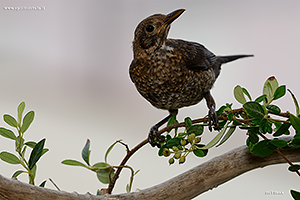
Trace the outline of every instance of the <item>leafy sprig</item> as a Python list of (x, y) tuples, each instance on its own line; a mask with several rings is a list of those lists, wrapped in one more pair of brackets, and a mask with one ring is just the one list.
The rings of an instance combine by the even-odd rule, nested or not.
[[(44, 148), (45, 140), (47, 139), (43, 139), (38, 142), (31, 141), (25, 142), (24, 134), (28, 129), (34, 119), (34, 115), (35, 115), (34, 111), (29, 111), (23, 118), (23, 114), (25, 107), (25, 102), (21, 102), (17, 109), (17, 120), (12, 116), (8, 114), (4, 114), (3, 119), (8, 125), (16, 129), (17, 135), (11, 130), (0, 126), (0, 135), (11, 140), (15, 141), (15, 148), (16, 154), (11, 153), (3, 150), (0, 154), (0, 159), (10, 164), (20, 164), (26, 170), (19, 170), (13, 173), (12, 177), (17, 177), (23, 173), (27, 173), (29, 177), (29, 183), (35, 185), (35, 180), (37, 167), (37, 163), (39, 159), (50, 149)], [(27, 148), (32, 148), (29, 159), (25, 159), (25, 155)], [(45, 186), (46, 180), (40, 184), (41, 187)]]

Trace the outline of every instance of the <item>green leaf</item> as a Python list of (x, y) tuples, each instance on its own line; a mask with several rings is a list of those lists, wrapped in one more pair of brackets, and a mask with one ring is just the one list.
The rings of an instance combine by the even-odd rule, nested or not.
[(300, 133), (300, 119), (292, 114), (290, 114), (290, 121), (294, 129), (299, 133)]
[(265, 116), (265, 112), (263, 108), (259, 103), (255, 102), (246, 102), (243, 106), (243, 107), (250, 117), (256, 118), (257, 119), (261, 119)]
[(292, 124), (283, 123), (277, 130), (273, 135), (273, 136), (278, 137), (276, 136), (280, 136), (287, 133), (289, 128), (291, 125)]
[(88, 138), (87, 141), (83, 149), (82, 150), (82, 156), (83, 160), (87, 163), (88, 166), (90, 166), (89, 162), (90, 152), (89, 147), (90, 149), (90, 141)]
[(245, 99), (243, 91), (240, 85), (237, 85), (234, 89), (234, 96), (237, 101), (242, 104), (246, 103), (246, 99)]
[(96, 163), (91, 167), (102, 168), (106, 169), (106, 168), (110, 166), (106, 163), (104, 162), (99, 162), (97, 163)]
[(187, 134), (189, 135), (193, 133), (197, 136), (201, 135), (203, 132), (203, 126), (198, 124), (197, 125), (193, 125), (188, 128), (187, 130)]
[(74, 160), (67, 159), (67, 160), (62, 161), (61, 163), (66, 165), (75, 166), (88, 167), (86, 165), (78, 161)]
[(271, 112), (277, 114), (279, 114), (281, 111), (279, 107), (275, 105), (269, 105), (265, 107)]
[(242, 88), (243, 93), (247, 95), (246, 96), (250, 99), (248, 100), (252, 101), (252, 99), (249, 93), (246, 88)]
[(272, 125), (273, 124), (269, 123), (268, 119), (262, 119), (260, 123), (260, 126), (259, 127), (261, 132), (264, 134), (268, 132), (268, 133), (272, 133)]
[(258, 103), (262, 102), (264, 99), (265, 101), (265, 99), (267, 95), (264, 94), (260, 96), (255, 99), (254, 101)]
[(17, 109), (18, 115), (18, 122), (21, 122), (22, 119), (22, 115), (25, 108), (25, 102), (21, 102), (18, 107)]
[(251, 143), (256, 144), (259, 140), (259, 139), (258, 135), (250, 131), (248, 131), (249, 138), (248, 136), (248, 138)]
[(42, 151), (42, 156), (47, 152), (50, 150), (46, 148), (45, 147)]
[(44, 144), (46, 139), (42, 139), (42, 140), (38, 142), (35, 146), (32, 151), (29, 159), (29, 163), (28, 165), (29, 169), (32, 169), (37, 162), (40, 158), (42, 155)]
[(174, 138), (173, 138), (167, 141), (166, 146), (168, 148), (173, 148), (171, 147), (180, 145), (181, 138), (176, 137)]
[(295, 172), (299, 170), (300, 169), (300, 165), (293, 165), (289, 167), (288, 170), (292, 172)]
[(278, 87), (278, 83), (275, 77), (273, 76), (271, 77), (269, 77), (264, 84), (263, 90), (263, 94), (267, 95), (266, 96), (266, 98), (264, 100), (264, 105), (269, 105), (267, 104), (271, 103), (272, 99), (273, 99), (274, 95), (275, 92)]
[(33, 176), (29, 176), (29, 184), (33, 184), (34, 186), (34, 179), (36, 175), (37, 165), (36, 164), (32, 167), (31, 171)]
[(296, 116), (299, 116), (300, 112), (299, 109), (299, 105), (297, 100), (293, 93), (292, 94), (291, 90), (287, 89), (291, 95), (293, 99), (296, 109)]
[(100, 182), (104, 184), (108, 184), (110, 181), (110, 179), (112, 179), (114, 175), (114, 172), (110, 171), (106, 169), (104, 170), (99, 170), (97, 173), (97, 177)]
[[(171, 116), (171, 117), (168, 122), (167, 125), (168, 126), (175, 124), (179, 123), (178, 122), (176, 118), (176, 115), (175, 115)], [(176, 128), (175, 131), (175, 133), (177, 133), (177, 129), (179, 128)], [(167, 131), (168, 133), (172, 131), (170, 130)]]
[(274, 139), (270, 141), (271, 144), (279, 148), (283, 148), (283, 147), (287, 146), (287, 141), (278, 139)]
[(236, 128), (236, 126), (232, 126), (234, 127), (230, 127), (225, 135), (220, 142), (216, 147), (218, 147), (228, 140), (229, 138), (234, 132)]
[(6, 114), (4, 114), (3, 118), (6, 123), (11, 126), (17, 128), (17, 122), (15, 118), (10, 115)]
[(36, 146), (36, 142), (32, 141), (28, 141), (30, 142), (23, 143), (29, 147), (34, 148)]
[(199, 148), (202, 149), (207, 149), (211, 148), (217, 144), (225, 133), (229, 123), (231, 122), (229, 121), (227, 121), (223, 128), (221, 130), (208, 144), (203, 147)]
[(0, 127), (0, 135), (7, 138), (14, 140), (16, 140), (17, 139), (15, 135), (11, 130)]
[(107, 159), (108, 155), (112, 149), (117, 143), (121, 141), (122, 140), (117, 140), (119, 141), (114, 142), (107, 150), (105, 154), (105, 163), (107, 163)]
[(39, 186), (39, 187), (43, 187), (44, 188), (47, 181), (48, 180), (43, 181)]
[(274, 100), (276, 100), (280, 98), (285, 95), (286, 91), (286, 87), (287, 86), (283, 85), (279, 87), (278, 87), (274, 93)]
[(290, 140), (292, 141), (288, 143), (288, 146), (294, 149), (300, 148), (300, 137), (294, 137), (294, 139)]
[(21, 174), (24, 173), (28, 173), (25, 171), (19, 170), (15, 172), (12, 176), (12, 178), (16, 178), (17, 177)]
[(1, 160), (2, 160), (8, 163), (13, 164), (19, 164), (21, 163), (18, 157), (11, 153), (3, 151), (3, 152), (0, 153), (0, 156)]
[(268, 144), (270, 140), (263, 140), (254, 145), (252, 149), (250, 151), (253, 155), (261, 157), (264, 157), (270, 155), (274, 150), (275, 149), (271, 149), (268, 145)]
[[(198, 157), (203, 157), (207, 155), (208, 151), (207, 149), (196, 149), (194, 150), (193, 151), (194, 155), (196, 155)], [(200, 147), (204, 147), (204, 145), (202, 144), (195, 144), (196, 146), (202, 148)]]
[(158, 152), (158, 155), (161, 156), (163, 155), (163, 149), (168, 147), (165, 146), (167, 145), (162, 145), (164, 146), (161, 146)]
[(187, 127), (191, 127), (192, 125), (192, 121), (190, 117), (186, 117), (184, 120), (184, 121), (187, 126)]
[(29, 112), (24, 116), (23, 121), (21, 128), (21, 132), (23, 133), (28, 129), (34, 118), (35, 113), (33, 112), (35, 111), (31, 111)]
[(295, 200), (300, 200), (300, 192), (293, 190), (290, 191), (290, 192), (292, 196), (294, 199)]

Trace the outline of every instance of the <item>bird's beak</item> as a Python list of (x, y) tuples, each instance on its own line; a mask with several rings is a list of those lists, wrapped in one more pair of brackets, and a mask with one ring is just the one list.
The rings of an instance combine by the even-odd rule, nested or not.
[(180, 9), (176, 10), (168, 14), (166, 20), (164, 22), (165, 25), (169, 25), (181, 15), (185, 10), (186, 9)]

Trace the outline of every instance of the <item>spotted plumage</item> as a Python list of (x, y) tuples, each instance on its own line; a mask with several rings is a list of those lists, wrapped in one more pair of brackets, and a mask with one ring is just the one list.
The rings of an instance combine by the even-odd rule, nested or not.
[(149, 135), (149, 141), (152, 146), (160, 146), (154, 142), (154, 138), (157, 137), (156, 133), (161, 125), (167, 122), (170, 117), (177, 114), (179, 108), (193, 105), (198, 103), (205, 97), (209, 109), (209, 113), (208, 117), (209, 123), (213, 122), (214, 126), (218, 126), (218, 122), (215, 110), (215, 103), (210, 93), (211, 88), (219, 75), (222, 64), (228, 62), (235, 60), (239, 58), (251, 56), (252, 55), (216, 56), (202, 45), (197, 43), (176, 39), (166, 39), (170, 28), (170, 24), (184, 12), (184, 8), (173, 12), (167, 15), (157, 14), (151, 16), (140, 22), (135, 31), (133, 46), (134, 58), (129, 68), (130, 77), (140, 94), (152, 104), (156, 108), (168, 110), (170, 114), (151, 128)]

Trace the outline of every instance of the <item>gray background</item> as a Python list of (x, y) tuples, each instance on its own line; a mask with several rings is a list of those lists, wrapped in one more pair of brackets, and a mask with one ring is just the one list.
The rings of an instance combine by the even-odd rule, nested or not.
[[(33, 110), (37, 113), (32, 125), (25, 134), (25, 139), (37, 141), (46, 137), (46, 147), (51, 150), (39, 161), (36, 182), (40, 183), (50, 176), (62, 190), (81, 193), (91, 192), (95, 194), (96, 190), (106, 186), (97, 181), (95, 174), (83, 168), (61, 165), (61, 161), (67, 158), (81, 160), (81, 150), (87, 138), (91, 139), (91, 164), (104, 160), (104, 154), (109, 145), (119, 138), (132, 147), (146, 138), (151, 125), (167, 115), (166, 111), (157, 110), (139, 95), (129, 77), (128, 70), (132, 57), (131, 45), (134, 29), (141, 20), (154, 13), (168, 13), (179, 8), (185, 8), (186, 12), (172, 24), (169, 37), (199, 42), (218, 55), (225, 55), (247, 53), (255, 54), (254, 58), (243, 59), (224, 66), (212, 92), (218, 106), (232, 101), (234, 109), (240, 107), (233, 97), (233, 88), (238, 84), (247, 88), (254, 98), (261, 94), (264, 81), (271, 75), (275, 75), (280, 84), (286, 84), (300, 99), (299, 82), (299, 37), (300, 1), (275, 1), (147, 1), (12, 1), (0, 0), (0, 89), (1, 93), (0, 104), (0, 114), (9, 113), (15, 116), (17, 105), (22, 101), (26, 101), (26, 111)], [(289, 189), (299, 189), (299, 178), (294, 174), (287, 171), (288, 164), (282, 164), (252, 171), (238, 177), (196, 198), (217, 199), (224, 197), (232, 199), (289, 199)], [(146, 188), (160, 183), (212, 158), (244, 144), (246, 139), (245, 132), (239, 130), (222, 146), (211, 149), (206, 158), (197, 158), (191, 155), (185, 164), (168, 166), (168, 159), (157, 156), (157, 150), (147, 145), (131, 158), (128, 164), (136, 170), (141, 170), (134, 179), (133, 190)], [(197, 105), (179, 110), (178, 120), (182, 121), (187, 116), (198, 118), (207, 114), (206, 104), (202, 102)], [(111, 152), (108, 161), (117, 166), (125, 153), (123, 146), (119, 145)], [(125, 193), (125, 187), (129, 180), (129, 170), (124, 170), (115, 188), (114, 193)], [(287, 95), (276, 103), (285, 111), (295, 112), (292, 99)], [(8, 164), (0, 161), (1, 174), (8, 177), (22, 167)], [(17, 11), (2, 9), (6, 6), (44, 6), (46, 10), (36, 11), (23, 10)], [(10, 140), (0, 137), (0, 151), (4, 150), (14, 152), (14, 143)], [(201, 141), (208, 142), (216, 133), (206, 132)], [(284, 195), (266, 195), (270, 191), (283, 191)], [(27, 175), (21, 175), (18, 179), (28, 182)], [(8, 127), (1, 119), (0, 126)], [(55, 188), (48, 182), (45, 187)]]

